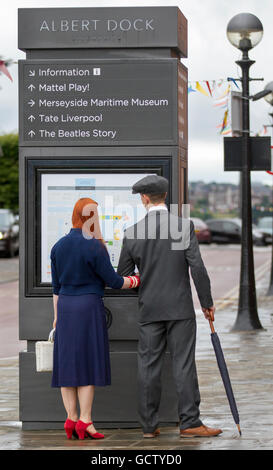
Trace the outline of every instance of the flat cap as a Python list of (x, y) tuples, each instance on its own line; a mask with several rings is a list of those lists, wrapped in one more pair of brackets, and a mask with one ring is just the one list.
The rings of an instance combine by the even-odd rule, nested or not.
[(168, 191), (168, 186), (169, 184), (167, 179), (161, 176), (159, 176), (155, 174), (151, 175), (149, 175), (143, 178), (134, 184), (132, 188), (132, 193), (135, 194), (139, 193), (144, 194), (159, 194), (164, 193)]

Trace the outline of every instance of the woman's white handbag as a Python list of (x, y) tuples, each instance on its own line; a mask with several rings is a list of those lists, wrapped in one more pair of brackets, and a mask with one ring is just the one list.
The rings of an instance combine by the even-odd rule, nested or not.
[(48, 341), (37, 341), (35, 345), (36, 359), (36, 371), (39, 372), (45, 372), (52, 371), (53, 369), (53, 357), (54, 339), (54, 335), (55, 329), (53, 329), (49, 334)]

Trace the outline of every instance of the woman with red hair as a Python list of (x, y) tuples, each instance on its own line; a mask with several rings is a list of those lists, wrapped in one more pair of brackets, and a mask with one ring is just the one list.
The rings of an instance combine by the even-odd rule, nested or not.
[[(118, 275), (112, 266), (107, 249), (101, 234), (96, 202), (89, 198), (82, 198), (77, 201), (74, 207), (72, 217), (72, 229), (54, 245), (51, 251), (51, 265), (53, 292), (54, 320), (53, 325), (55, 329), (52, 387), (60, 387), (63, 401), (67, 414), (67, 418), (64, 427), (68, 438), (74, 436), (81, 439), (88, 437), (96, 439), (104, 438), (103, 434), (97, 432), (91, 418), (92, 406), (94, 395), (94, 387), (110, 385), (111, 377), (108, 336), (103, 299), (105, 285), (115, 289), (120, 289), (136, 287), (139, 283), (139, 276), (123, 277)], [(78, 398), (80, 407), (80, 415), (78, 420), (77, 405)]]

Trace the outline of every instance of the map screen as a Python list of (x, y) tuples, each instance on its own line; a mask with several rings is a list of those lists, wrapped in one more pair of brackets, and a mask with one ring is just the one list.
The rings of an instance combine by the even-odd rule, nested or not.
[(139, 194), (132, 194), (132, 184), (148, 175), (144, 173), (125, 173), (97, 174), (91, 173), (67, 174), (42, 174), (41, 187), (42, 187), (41, 202), (42, 209), (41, 216), (41, 282), (51, 283), (51, 271), (50, 254), (52, 246), (63, 236), (69, 233), (72, 226), (71, 218), (74, 205), (79, 198), (90, 197), (98, 203), (98, 211), (102, 235), (106, 243), (113, 267), (117, 268), (122, 244), (123, 232), (126, 228), (145, 217), (146, 211), (141, 202)]

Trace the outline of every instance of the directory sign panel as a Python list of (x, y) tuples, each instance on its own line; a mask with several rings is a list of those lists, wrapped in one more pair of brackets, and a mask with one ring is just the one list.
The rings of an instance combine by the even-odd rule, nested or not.
[(20, 144), (29, 146), (96, 145), (151, 145), (156, 144), (173, 145), (178, 143), (177, 116), (177, 59), (160, 59), (151, 61), (138, 59), (132, 60), (96, 60), (20, 61)]

